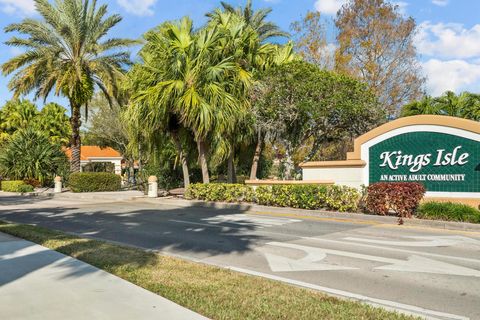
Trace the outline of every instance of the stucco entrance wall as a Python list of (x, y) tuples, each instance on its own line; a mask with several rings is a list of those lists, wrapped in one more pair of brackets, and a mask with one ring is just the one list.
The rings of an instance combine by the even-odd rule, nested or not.
[(301, 164), (304, 180), (332, 180), (337, 184), (352, 186), (357, 188), (379, 182), (421, 182), (427, 187), (427, 197), (446, 200), (457, 199), (470, 204), (480, 204), (480, 123), (469, 120), (445, 116), (421, 115), (410, 117), (401, 118), (376, 128), (356, 139), (354, 143), (354, 150), (347, 154), (347, 160), (341, 161), (308, 162)]

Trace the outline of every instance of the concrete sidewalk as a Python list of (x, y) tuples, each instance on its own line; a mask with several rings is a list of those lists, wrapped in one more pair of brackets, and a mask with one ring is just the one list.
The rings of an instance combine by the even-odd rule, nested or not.
[(207, 319), (168, 300), (108, 273), (82, 262), (28, 241), (23, 240), (0, 233), (0, 310), (1, 318), (10, 320), (21, 319), (29, 320), (38, 319), (67, 319), (71, 320), (92, 319)]

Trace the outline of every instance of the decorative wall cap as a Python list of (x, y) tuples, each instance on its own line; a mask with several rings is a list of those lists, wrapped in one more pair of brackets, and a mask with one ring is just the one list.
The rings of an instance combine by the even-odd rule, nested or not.
[(246, 180), (245, 183), (247, 185), (259, 186), (278, 185), (330, 185), (334, 184), (334, 181), (326, 180), (314, 180), (310, 181), (296, 180)]
[(312, 162), (308, 162), (300, 164), (301, 169), (302, 168), (341, 168), (345, 167), (356, 168), (362, 168), (366, 166), (366, 162), (362, 160), (345, 160), (343, 161), (328, 161)]

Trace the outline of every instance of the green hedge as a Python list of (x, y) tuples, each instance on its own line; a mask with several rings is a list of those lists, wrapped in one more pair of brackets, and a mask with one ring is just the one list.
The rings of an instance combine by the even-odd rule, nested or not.
[(445, 202), (447, 203), (433, 202), (427, 202), (422, 204), (421, 204), (416, 214), (418, 218), (434, 220), (456, 221), (461, 222), (480, 223), (480, 211), (473, 207), (466, 205), (457, 203)]
[(33, 192), (34, 190), (33, 186), (27, 184), (23, 181), (17, 180), (13, 181), (1, 181), (0, 184), (0, 189), (3, 191), (8, 192), (25, 193), (29, 192)]
[(96, 192), (117, 191), (121, 189), (121, 176), (111, 173), (105, 173), (83, 172), (81, 173), (74, 173), (69, 176), (69, 187), (72, 192)]
[(191, 184), (187, 190), (185, 195), (187, 199), (196, 199), (210, 201), (243, 202), (254, 202), (261, 205), (307, 209), (324, 209), (344, 212), (349, 211), (356, 211), (360, 195), (356, 189), (343, 186), (293, 185), (260, 186), (254, 191), (252, 187), (244, 185), (234, 184), (213, 184)]
[(239, 184), (232, 184), (214, 183), (209, 184), (191, 184), (187, 189), (185, 195), (186, 199), (194, 199), (210, 201), (240, 202), (253, 202), (254, 198), (254, 193), (253, 188), (245, 185)]

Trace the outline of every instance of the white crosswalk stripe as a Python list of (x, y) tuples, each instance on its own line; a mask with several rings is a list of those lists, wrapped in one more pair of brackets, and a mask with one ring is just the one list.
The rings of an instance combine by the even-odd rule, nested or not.
[(230, 223), (240, 225), (246, 225), (258, 227), (265, 227), (280, 226), (288, 224), (303, 221), (298, 219), (278, 218), (271, 218), (263, 217), (251, 216), (244, 214), (235, 214), (231, 215), (221, 215), (213, 217), (201, 219), (202, 221), (207, 222), (211, 224), (215, 224)]

